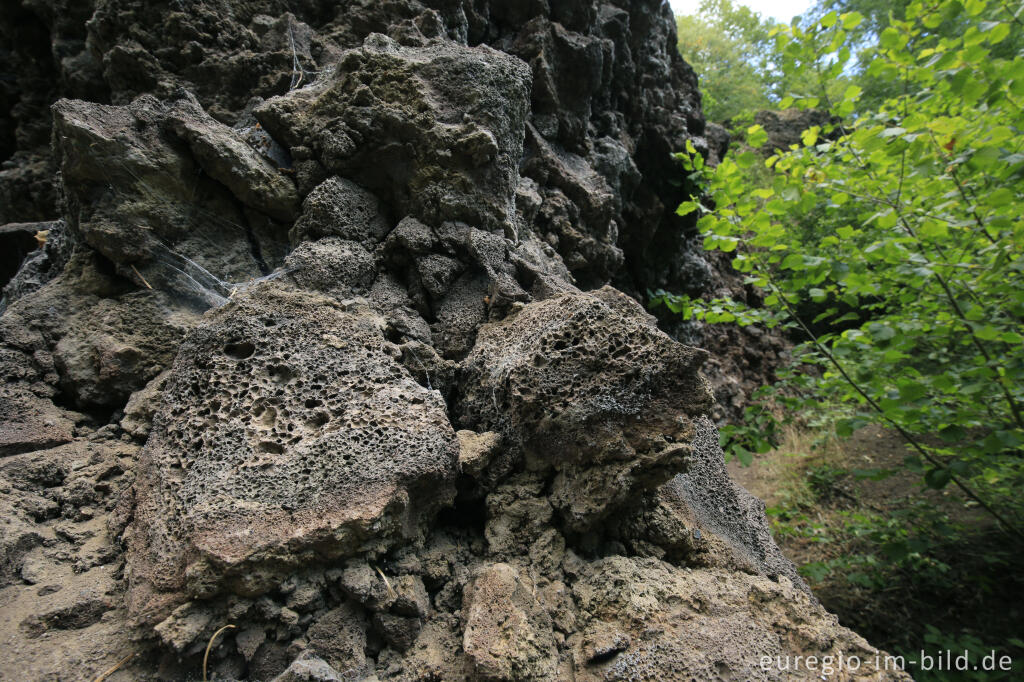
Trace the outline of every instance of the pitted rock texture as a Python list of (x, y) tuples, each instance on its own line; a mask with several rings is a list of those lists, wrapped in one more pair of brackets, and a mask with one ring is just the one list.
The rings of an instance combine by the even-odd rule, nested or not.
[[(780, 668), (796, 655), (829, 656), (834, 663), (841, 654), (872, 662), (877, 651), (856, 635), (836, 628), (836, 618), (786, 580), (776, 583), (762, 577), (727, 573), (717, 569), (682, 569), (654, 559), (610, 557), (586, 566), (572, 589), (575, 600), (588, 615), (566, 643), (573, 653), (577, 680), (785, 680), (806, 677)], [(864, 669), (849, 674), (851, 678), (911, 679), (903, 673), (887, 673)], [(782, 627), (782, 623), (799, 623), (797, 627)], [(762, 664), (763, 657), (772, 660), (770, 667)]]
[(517, 234), (514, 197), (530, 90), (530, 74), (521, 60), (484, 46), (470, 48), (442, 40), (422, 47), (403, 47), (384, 35), (373, 34), (360, 49), (349, 51), (312, 85), (272, 99), (256, 108), (256, 115), (271, 134), (291, 148), (308, 146), (310, 155), (328, 172), (345, 176), (356, 175), (401, 215), (411, 215), (434, 225), (448, 218)]
[[(351, 113), (351, 120), (304, 122), (331, 131), (325, 138), (305, 137), (292, 145), (300, 189), (317, 175), (315, 150), (326, 141), (350, 139), (326, 165), (345, 164), (349, 152), (372, 155), (359, 174), (386, 177), (403, 168), (415, 169), (429, 196), (419, 200), (404, 186), (388, 188), (429, 212), (437, 200), (454, 201), (458, 213), (483, 214), (490, 220), (518, 222), (508, 211), (509, 188), (493, 181), (514, 179), (520, 145), (528, 147), (524, 176), (534, 179), (545, 207), (527, 220), (566, 259), (577, 278), (589, 288), (617, 277), (631, 293), (674, 283), (679, 252), (693, 250), (677, 239), (691, 225), (673, 210), (692, 190), (675, 182), (680, 173), (671, 155), (691, 136), (698, 148), (707, 147), (695, 73), (678, 57), (670, 11), (660, 0), (588, 2), (402, 0), (388, 3), (356, 2), (341, 7), (319, 2), (183, 2), (171, 7), (145, 0), (70, 3), (52, 0), (24, 6), (0, 27), (0, 39), (20, 68), (0, 115), (1, 157), (13, 154), (18, 161), (0, 172), (0, 191), (18, 215), (0, 215), (0, 222), (53, 219), (60, 213), (53, 187), (46, 108), (60, 96), (125, 106), (143, 94), (167, 100), (186, 88), (216, 120), (245, 130), (255, 139), (253, 109), (264, 124), (273, 119), (274, 97), (301, 101), (326, 90), (339, 96), (347, 79), (350, 93), (324, 101)], [(436, 135), (430, 144), (451, 142), (450, 161), (421, 147), (412, 155), (398, 143)], [(493, 197), (467, 186), (441, 189), (439, 172), (450, 179), (487, 177)], [(348, 128), (395, 133), (387, 144), (351, 136)], [(357, 79), (333, 69), (345, 59), (359, 63)], [(387, 65), (393, 72), (374, 87), (372, 73)], [(430, 130), (418, 130), (418, 116), (432, 119)], [(414, 112), (413, 101), (422, 101), (429, 111)], [(523, 139), (523, 119), (534, 131)], [(458, 199), (474, 194), (483, 204)], [(472, 77), (468, 91), (458, 83)], [(41, 48), (52, 41), (52, 55)]]
[(464, 363), (465, 390), (459, 407), (464, 426), (504, 433), (507, 457), (522, 458), (491, 462), (489, 469), (525, 467), (528, 471), (556, 471), (550, 498), (573, 530), (584, 531), (645, 490), (651, 490), (685, 468), (696, 429), (691, 418), (708, 410), (713, 396), (698, 371), (706, 353), (677, 343), (655, 328), (653, 321), (633, 300), (608, 287), (593, 294), (564, 294), (532, 305), (498, 323), (483, 327), (474, 348)]
[(190, 334), (182, 346), (163, 393), (163, 405), (142, 457), (134, 523), (129, 530), (130, 610), (147, 621), (165, 617), (169, 607), (190, 598), (210, 597), (224, 590), (252, 598), (268, 591), (295, 567), (415, 539), (433, 512), (452, 501), (458, 445), (438, 395), (418, 385), (389, 353), (379, 320), (364, 306), (345, 311), (335, 302), (266, 283), (223, 307)]
[[(727, 479), (712, 419), (738, 409), (745, 383), (771, 364), (752, 343), (683, 324), (674, 331), (708, 348), (688, 347), (662, 333), (635, 299), (657, 287), (698, 294), (743, 289), (724, 263), (705, 259), (691, 223), (673, 210), (690, 192), (672, 155), (688, 141), (721, 149), (720, 135), (706, 136), (695, 76), (677, 55), (670, 9), (660, 0), (358, 0), (350, 3), (212, 0), (31, 1), (0, 15), (0, 47), (19, 73), (0, 82), (0, 219), (14, 239), (43, 241), (6, 284), (0, 330), (0, 579), (2, 678), (93, 680), (124, 660), (109, 681), (198, 679), (248, 680), (599, 679), (778, 679), (755, 665), (760, 655), (867, 651), (865, 643), (826, 615), (770, 538), (762, 505)], [(899, 679), (866, 665), (851, 678)]]

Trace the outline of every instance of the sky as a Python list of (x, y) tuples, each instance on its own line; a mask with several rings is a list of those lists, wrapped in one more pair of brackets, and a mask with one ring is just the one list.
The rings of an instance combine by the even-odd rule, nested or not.
[[(793, 16), (800, 14), (807, 10), (813, 3), (809, 0), (742, 0), (736, 4), (745, 5), (767, 17), (773, 17), (788, 24)], [(675, 14), (690, 14), (695, 13), (700, 4), (700, 0), (669, 0)]]

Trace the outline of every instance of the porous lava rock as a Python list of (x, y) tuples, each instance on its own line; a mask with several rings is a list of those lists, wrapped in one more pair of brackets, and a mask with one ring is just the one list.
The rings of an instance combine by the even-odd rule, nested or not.
[(266, 283), (219, 309), (184, 340), (163, 392), (163, 405), (141, 459), (134, 520), (129, 530), (129, 598), (131, 611), (143, 619), (164, 618), (169, 607), (190, 598), (211, 597), (223, 590), (254, 598), (276, 586), (291, 568), (367, 551), (383, 552), (396, 542), (414, 540), (438, 509), (451, 501), (458, 454), (457, 441), (438, 395), (418, 385), (389, 353), (378, 318), (364, 306), (345, 310), (333, 301)]
[(120, 273), (144, 286), (191, 295), (206, 305), (221, 303), (230, 292), (230, 284), (265, 275), (281, 260), (285, 230), (276, 221), (293, 219), (299, 208), (294, 183), (252, 148), (236, 132), (210, 118), (187, 92), (174, 100), (162, 102), (144, 95), (129, 105), (118, 107), (79, 101), (59, 100), (53, 107), (56, 148), (60, 156), (69, 230), (81, 241), (118, 266)]
[(486, 229), (503, 229), (510, 235), (516, 234), (514, 197), (530, 91), (530, 75), (522, 61), (486, 46), (466, 47), (444, 40), (417, 47), (406, 47), (381, 34), (371, 34), (361, 48), (344, 53), (328, 75), (323, 75), (312, 85), (269, 100), (256, 109), (256, 115), (267, 130), (290, 147), (309, 145), (311, 154), (328, 172), (345, 176), (357, 173), (362, 183), (401, 213), (435, 224), (446, 219), (467, 221)]
[[(587, 615), (567, 642), (575, 661), (576, 680), (784, 680), (793, 678), (795, 656), (817, 656), (816, 668), (827, 659), (833, 671), (838, 670), (840, 657), (856, 659), (859, 670), (843, 671), (851, 677), (909, 679), (905, 674), (869, 671), (877, 651), (855, 633), (837, 628), (836, 618), (787, 580), (776, 582), (757, 576), (725, 572), (719, 569), (683, 569), (658, 560), (615, 556), (586, 565), (572, 589), (574, 598)], [(779, 627), (783, 623), (798, 623), (796, 627)]]
[(556, 472), (549, 497), (573, 530), (585, 530), (645, 490), (651, 490), (685, 468), (695, 431), (693, 418), (707, 410), (712, 400), (710, 389), (698, 370), (707, 353), (675, 342), (656, 328), (651, 317), (634, 301), (611, 288), (591, 293), (564, 294), (530, 305), (499, 322), (482, 327), (476, 345), (464, 364), (465, 387), (460, 408), (465, 425), (504, 433), (507, 456), (523, 458), (490, 462), (490, 469), (525, 467), (527, 471)]

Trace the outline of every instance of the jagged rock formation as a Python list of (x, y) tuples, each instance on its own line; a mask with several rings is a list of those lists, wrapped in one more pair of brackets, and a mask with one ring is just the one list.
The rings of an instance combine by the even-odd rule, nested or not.
[[(782, 679), (786, 673), (760, 666), (762, 656), (860, 654), (866, 664), (852, 676), (879, 678), (870, 647), (823, 610), (770, 539), (761, 504), (727, 478), (712, 421), (715, 393), (701, 371), (713, 355), (670, 339), (630, 295), (658, 285), (701, 291), (729, 284), (704, 258), (672, 207), (686, 194), (671, 154), (688, 139), (706, 148), (694, 75), (675, 53), (672, 17), (661, 1), (405, 0), (355, 3), (109, 0), (99, 3), (31, 2), (0, 21), (3, 49), (27, 69), (2, 92), (0, 195), (8, 197), (0, 221), (24, 223), (3, 233), (46, 236), (5, 287), (0, 330), (0, 509), (0, 594), (3, 679), (91, 679), (133, 653), (107, 680), (185, 679), (198, 676), (209, 638), (230, 623), (210, 651), (210, 674), (234, 680), (431, 679)], [(15, 20), (53, 44), (53, 59), (18, 38)], [(45, 106), (53, 101), (52, 147), (45, 146)]]

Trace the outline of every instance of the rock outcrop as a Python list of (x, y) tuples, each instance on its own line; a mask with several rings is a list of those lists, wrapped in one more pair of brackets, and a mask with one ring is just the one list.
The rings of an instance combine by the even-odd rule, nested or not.
[(785, 679), (765, 657), (859, 655), (865, 664), (848, 678), (901, 678), (873, 668), (874, 649), (823, 610), (770, 538), (762, 504), (727, 478), (713, 423), (719, 386), (705, 377), (723, 348), (686, 346), (664, 333), (633, 297), (653, 287), (708, 291), (729, 284), (672, 209), (689, 191), (671, 154), (689, 141), (708, 149), (694, 74), (677, 56), (670, 10), (661, 1), (405, 0), (354, 3), (110, 0), (100, 3), (33, 2), (0, 19), (3, 48), (25, 70), (2, 86), (0, 192), (5, 236), (40, 243), (5, 285), (0, 322), (0, 595), (5, 679), (132, 679), (332, 680)]
[[(799, 109), (794, 108), (786, 110), (760, 110), (755, 115), (755, 123), (763, 127), (768, 136), (767, 141), (757, 150), (766, 158), (779, 150), (786, 151), (793, 145), (802, 145), (801, 135), (808, 129), (815, 126), (822, 128), (840, 123), (839, 119), (820, 109)], [(821, 137), (832, 139), (836, 135), (831, 131), (826, 131)]]

